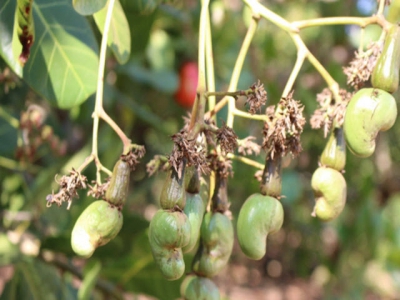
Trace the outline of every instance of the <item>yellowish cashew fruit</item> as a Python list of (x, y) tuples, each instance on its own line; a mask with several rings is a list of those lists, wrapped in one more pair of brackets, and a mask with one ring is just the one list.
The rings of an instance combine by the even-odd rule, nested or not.
[(104, 245), (107, 243), (117, 235), (121, 228), (123, 223), (123, 218), (121, 212), (114, 206), (101, 199), (90, 204), (81, 214), (77, 220), (72, 231), (71, 238), (71, 244), (73, 251), (79, 255), (87, 258), (91, 256), (97, 247)]
[(369, 88), (365, 88), (358, 91), (351, 99), (346, 111), (343, 127), (348, 148), (356, 155), (362, 157), (367, 157), (373, 154), (375, 147), (375, 139), (379, 131), (385, 131), (391, 128), (395, 122), (397, 115), (397, 107), (396, 102), (393, 96), (387, 92), (379, 89)]
[(347, 185), (342, 173), (332, 168), (320, 167), (312, 175), (311, 185), (314, 191), (316, 201), (312, 215), (317, 217), (324, 221), (330, 221), (336, 218), (342, 211), (346, 203)]

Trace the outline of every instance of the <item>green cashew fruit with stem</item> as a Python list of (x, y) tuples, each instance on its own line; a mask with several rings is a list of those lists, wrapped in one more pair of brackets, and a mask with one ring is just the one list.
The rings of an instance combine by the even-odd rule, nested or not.
[(233, 248), (234, 236), (232, 223), (226, 215), (218, 212), (207, 212), (204, 216), (201, 228), (201, 241), (200, 246), (193, 260), (193, 269), (196, 274), (207, 277), (212, 277), (221, 271), (226, 265), (230, 257)]
[(71, 245), (74, 252), (83, 257), (90, 257), (97, 247), (104, 245), (107, 243), (117, 235), (121, 228), (123, 223), (123, 218), (121, 213), (118, 208), (102, 200), (98, 200), (90, 204), (81, 214), (77, 220), (72, 231), (71, 238)]
[(169, 211), (159, 210), (150, 222), (149, 231), (149, 240), (153, 256), (162, 273), (167, 280), (175, 280), (181, 277), (185, 270), (185, 265), (181, 248), (188, 244), (190, 239), (190, 224), (186, 215), (178, 211), (173, 212)]
[(282, 226), (284, 218), (284, 211), (280, 201), (273, 197), (256, 193), (247, 198), (240, 210), (237, 223), (237, 233), (240, 246), (245, 255), (252, 259), (259, 260), (265, 255), (266, 251), (267, 236), (278, 231)]
[(325, 221), (329, 221), (335, 219), (342, 211), (345, 205), (346, 201), (347, 188), (345, 179), (341, 173), (335, 169), (323, 167), (319, 167), (314, 173), (311, 180), (311, 185), (314, 191), (316, 203), (312, 215), (317, 217)]
[(201, 226), (203, 217), (205, 210), (205, 205), (199, 193), (193, 194), (187, 193), (186, 200), (186, 206), (185, 204), (184, 212), (187, 216), (189, 222), (191, 230), (189, 243), (183, 247), (183, 252), (186, 253), (190, 251), (194, 248), (196, 244), (199, 239)]
[(346, 111), (343, 127), (348, 148), (356, 155), (362, 157), (368, 157), (375, 151), (375, 139), (379, 131), (385, 131), (391, 128), (395, 122), (397, 115), (397, 107), (396, 102), (392, 95), (380, 89), (369, 88), (365, 88), (358, 91), (351, 99)]
[(188, 275), (183, 281), (180, 288), (181, 296), (186, 300), (219, 300), (220, 296), (218, 288), (213, 281), (207, 278), (194, 275)]
[(125, 203), (128, 195), (130, 175), (131, 171), (130, 167), (128, 163), (120, 159), (117, 162), (114, 167), (109, 187), (107, 189), (105, 197), (106, 201), (117, 206), (123, 206)]
[(184, 173), (185, 165), (186, 164), (182, 163), (182, 169), (179, 174), (172, 166), (168, 173), (161, 192), (160, 200), (160, 204), (163, 209), (174, 209), (178, 208), (182, 210), (185, 206), (186, 202), (186, 193), (184, 185)]
[(329, 167), (339, 171), (343, 170), (345, 166), (346, 160), (346, 146), (343, 129), (342, 127), (338, 128), (334, 128), (331, 133), (328, 141), (325, 147), (321, 156), (320, 161), (323, 166)]
[(386, 37), (382, 52), (379, 57), (372, 73), (371, 78), (372, 87), (384, 90), (390, 93), (394, 93), (398, 89), (399, 83), (400, 54), (400, 24), (393, 24), (389, 30)]

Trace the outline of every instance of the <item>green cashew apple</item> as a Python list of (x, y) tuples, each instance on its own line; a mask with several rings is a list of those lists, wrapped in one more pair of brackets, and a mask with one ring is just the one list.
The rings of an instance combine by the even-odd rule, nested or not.
[(396, 102), (392, 95), (380, 89), (366, 88), (358, 91), (351, 99), (346, 111), (344, 122), (344, 132), (348, 148), (356, 155), (362, 157), (368, 157), (375, 151), (375, 139), (379, 131), (385, 131), (391, 128), (395, 122), (397, 115), (397, 107)]
[(104, 245), (107, 243), (117, 235), (121, 228), (123, 223), (123, 217), (120, 211), (114, 206), (101, 199), (90, 204), (81, 214), (77, 220), (72, 231), (71, 238), (71, 244), (73, 251), (79, 255), (87, 258), (91, 256), (97, 247)]
[(184, 212), (187, 216), (189, 222), (191, 230), (189, 243), (183, 247), (183, 252), (186, 253), (190, 251), (194, 248), (196, 244), (199, 239), (201, 226), (203, 217), (205, 210), (205, 206), (204, 202), (201, 197), (198, 193), (195, 194), (187, 193), (186, 200), (186, 206), (185, 204)]
[(346, 160), (346, 146), (343, 129), (342, 127), (338, 128), (334, 128), (330, 135), (329, 139), (322, 153), (320, 161), (323, 166), (329, 167), (339, 171), (343, 170), (345, 166)]
[(186, 300), (219, 300), (220, 296), (218, 288), (213, 281), (207, 278), (194, 275), (188, 275), (183, 281), (180, 288), (181, 296)]
[(212, 277), (221, 271), (226, 265), (230, 257), (233, 248), (234, 236), (232, 223), (227, 216), (218, 212), (213, 213), (208, 211), (204, 216), (201, 228), (201, 241), (200, 246), (193, 260), (193, 270), (199, 275), (207, 277)]
[(372, 73), (371, 78), (372, 87), (384, 90), (390, 93), (394, 93), (398, 89), (399, 83), (400, 54), (400, 25), (395, 23), (389, 30), (387, 34), (382, 52), (379, 57)]
[(106, 192), (105, 199), (108, 202), (117, 206), (123, 206), (125, 203), (128, 195), (130, 175), (131, 172), (129, 164), (126, 161), (118, 160), (114, 167), (111, 179), (110, 184)]
[(186, 215), (177, 211), (174, 212), (159, 210), (150, 222), (149, 231), (149, 240), (153, 256), (162, 273), (167, 280), (175, 280), (181, 277), (184, 273), (185, 267), (181, 248), (187, 245), (190, 239), (190, 224)]
[(186, 193), (184, 185), (184, 169), (180, 175), (172, 166), (168, 173), (161, 192), (160, 200), (160, 204), (163, 209), (173, 209), (177, 208), (182, 209), (185, 207), (186, 201)]
[(314, 191), (316, 203), (312, 215), (317, 217), (324, 221), (329, 221), (335, 219), (342, 211), (345, 205), (346, 201), (347, 188), (345, 179), (341, 173), (331, 168), (319, 167), (314, 173), (311, 180), (311, 185)]
[(237, 233), (240, 246), (245, 255), (252, 259), (259, 260), (265, 255), (266, 251), (267, 236), (278, 231), (282, 227), (284, 216), (284, 211), (280, 201), (273, 197), (257, 193), (248, 197), (244, 203), (239, 213), (237, 224)]

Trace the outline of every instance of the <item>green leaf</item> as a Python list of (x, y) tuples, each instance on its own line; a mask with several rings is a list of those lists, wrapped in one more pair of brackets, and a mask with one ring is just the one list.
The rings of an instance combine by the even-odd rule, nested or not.
[(14, 31), (14, 25), (16, 6), (16, 1), (7, 0), (1, 2), (0, 7), (0, 54), (8, 65), (12, 68), (15, 73), (21, 77), (22, 77), (22, 67), (18, 60), (18, 57), (21, 52), (22, 48), (18, 38), (17, 31)]
[[(120, 2), (116, 0), (115, 3), (112, 14), (112, 18), (107, 42), (109, 47), (111, 48), (116, 58), (121, 65), (127, 62), (129, 58), (131, 49), (131, 39), (129, 27), (129, 24), (126, 17)], [(104, 25), (108, 8), (108, 3), (102, 10), (93, 15), (97, 26), (102, 34), (104, 30)]]
[[(69, 0), (60, 0), (55, 2), (50, 0), (36, 0), (33, 5), (33, 13), (35, 25), (35, 41), (31, 49), (31, 56), (21, 72), (18, 62), (18, 58), (21, 48), (18, 38), (11, 34), (14, 17), (15, 5), (8, 3), (14, 1), (8, 1), (0, 7), (0, 29), (2, 33), (0, 40), (0, 53), (9, 65), (16, 73), (23, 77), (32, 88), (53, 104), (63, 109), (67, 109), (80, 104), (95, 92), (98, 64), (97, 44), (93, 33), (86, 19), (75, 12)], [(15, 50), (17, 44), (19, 44), (19, 50)], [(12, 21), (9, 15), (14, 16)]]
[(72, 299), (76, 299), (76, 293), (69, 282), (62, 281), (57, 270), (53, 267), (38, 260), (24, 257), (18, 263), (14, 265), (14, 273), (13, 277), (6, 285), (0, 299), (15, 300), (23, 300), (28, 299), (41, 300)]
[(102, 9), (106, 4), (107, 0), (73, 0), (73, 6), (74, 8), (79, 14), (84, 15), (90, 15), (95, 13)]
[(79, 288), (78, 295), (78, 299), (81, 300), (88, 300), (95, 285), (98, 277), (101, 270), (101, 264), (99, 261), (95, 261), (88, 264), (85, 268), (85, 273), (83, 281), (81, 287)]

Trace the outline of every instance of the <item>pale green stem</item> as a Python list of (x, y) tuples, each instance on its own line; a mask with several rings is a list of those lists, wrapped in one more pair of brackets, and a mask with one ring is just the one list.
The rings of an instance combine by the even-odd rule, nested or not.
[(378, 15), (382, 15), (384, 11), (385, 5), (386, 0), (380, 0), (379, 3), (377, 14)]
[(298, 28), (280, 16), (270, 10), (261, 4), (256, 0), (244, 0), (245, 3), (251, 8), (253, 12), (258, 14), (266, 19), (267, 19), (273, 23), (280, 28), (286, 31), (287, 32), (299, 32)]
[(302, 47), (298, 49), (297, 54), (297, 58), (294, 66), (286, 84), (284, 90), (282, 94), (282, 98), (284, 98), (293, 90), (293, 86), (302, 66), (307, 55), (307, 50)]
[(190, 122), (189, 127), (189, 138), (194, 138), (197, 134), (202, 126), (204, 122), (204, 113), (207, 99), (204, 94), (206, 91), (206, 84), (205, 61), (205, 49), (207, 25), (207, 20), (209, 12), (208, 11), (209, 0), (203, 0), (201, 9), (200, 18), (199, 32), (198, 55), (198, 80), (197, 93), (195, 101), (193, 108)]
[(0, 106), (0, 117), (1, 117), (5, 120), (13, 127), (17, 129), (19, 128), (19, 120), (14, 117), (7, 112), (4, 108)]
[(268, 116), (264, 115), (250, 114), (250, 113), (242, 111), (236, 108), (235, 108), (232, 113), (233, 114), (236, 116), (237, 116), (241, 117), (255, 120), (266, 121)]
[[(205, 53), (206, 61), (206, 71), (207, 77), (206, 75), (207, 83), (207, 91), (210, 92), (214, 92), (215, 90), (215, 86), (214, 65), (212, 45), (212, 34), (209, 14), (207, 14), (206, 27), (206, 42), (205, 49), (206, 55)], [(216, 97), (214, 96), (209, 96), (208, 99), (208, 109), (210, 110), (214, 109), (216, 101)]]
[(319, 18), (307, 20), (303, 20), (291, 22), (292, 26), (300, 30), (309, 27), (317, 26), (338, 25), (357, 25), (362, 28), (372, 24), (377, 24), (382, 27), (386, 27), (388, 23), (382, 15), (376, 15), (369, 17), (335, 17)]
[[(258, 16), (254, 16), (251, 20), (245, 37), (242, 46), (240, 50), (235, 64), (230, 82), (228, 89), (229, 92), (236, 90), (245, 59), (254, 36), (257, 28), (259, 19)], [(236, 107), (236, 102), (234, 98), (228, 96), (228, 107), (227, 126), (233, 128), (234, 118), (235, 114), (234, 114)]]
[(258, 169), (263, 170), (264, 168), (264, 164), (262, 164), (246, 157), (235, 155), (231, 153), (228, 153), (228, 158), (242, 162), (246, 164), (254, 167)]

